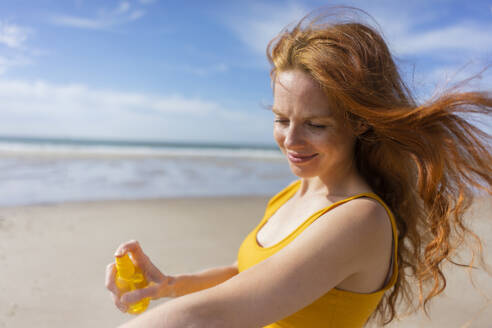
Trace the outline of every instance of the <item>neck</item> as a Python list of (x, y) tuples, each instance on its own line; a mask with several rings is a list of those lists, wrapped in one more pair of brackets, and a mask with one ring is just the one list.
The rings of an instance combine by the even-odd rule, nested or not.
[(298, 196), (301, 197), (316, 195), (322, 195), (327, 197), (334, 196), (347, 197), (362, 192), (371, 191), (371, 189), (359, 174), (355, 166), (353, 160), (350, 164), (339, 168), (329, 175), (306, 178), (302, 178), (300, 187), (298, 192)]

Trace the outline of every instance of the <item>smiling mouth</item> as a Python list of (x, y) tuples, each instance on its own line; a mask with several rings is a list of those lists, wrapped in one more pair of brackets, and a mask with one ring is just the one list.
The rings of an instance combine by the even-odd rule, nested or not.
[(303, 163), (308, 161), (312, 159), (318, 155), (317, 153), (312, 155), (300, 155), (289, 153), (288, 152), (287, 156), (290, 161), (294, 163)]

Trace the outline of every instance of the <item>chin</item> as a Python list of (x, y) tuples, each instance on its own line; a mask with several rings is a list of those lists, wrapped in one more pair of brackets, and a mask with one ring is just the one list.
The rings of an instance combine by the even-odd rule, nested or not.
[(298, 177), (301, 178), (310, 178), (318, 176), (313, 170), (309, 170), (301, 168), (291, 165), (290, 168), (292, 173)]

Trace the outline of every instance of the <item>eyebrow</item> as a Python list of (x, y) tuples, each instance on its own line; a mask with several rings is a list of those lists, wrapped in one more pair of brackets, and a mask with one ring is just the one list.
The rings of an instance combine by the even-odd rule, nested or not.
[[(334, 116), (311, 116), (303, 118), (308, 120), (313, 119), (331, 120), (335, 119), (332, 117)], [(279, 112), (279, 111), (272, 107), (271, 108), (272, 112), (277, 115), (282, 116), (283, 114)]]

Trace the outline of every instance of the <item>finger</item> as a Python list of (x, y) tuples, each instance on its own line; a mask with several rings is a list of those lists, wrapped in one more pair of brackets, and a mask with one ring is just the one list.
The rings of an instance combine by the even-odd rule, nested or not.
[(120, 298), (116, 295), (112, 293), (111, 294), (112, 298), (115, 305), (121, 312), (127, 312), (129, 307), (126, 304), (122, 303)]
[(131, 240), (127, 242), (120, 245), (115, 253), (115, 256), (118, 257), (122, 256), (127, 253), (131, 253), (131, 257), (132, 261), (135, 265), (143, 270), (146, 278), (150, 278), (147, 275), (148, 271), (153, 271), (154, 267), (155, 268), (143, 251), (138, 241), (134, 240)]
[(128, 311), (128, 307), (127, 305), (122, 303), (120, 299), (120, 292), (115, 283), (115, 278), (116, 270), (115, 265), (116, 264), (112, 263), (107, 266), (106, 271), (106, 279), (105, 284), (107, 289), (111, 291), (111, 296), (115, 305), (119, 310), (123, 312), (127, 312)]
[(162, 273), (150, 260), (148, 256), (144, 253), (138, 241), (134, 240), (131, 240), (127, 242), (120, 245), (115, 253), (115, 256), (121, 256), (127, 253), (127, 252), (131, 253), (131, 258), (135, 265), (141, 269), (145, 277), (148, 281), (161, 282), (165, 280), (168, 277)]
[(158, 283), (162, 283), (171, 277), (162, 273), (153, 263), (149, 262), (148, 264), (144, 264), (143, 267), (145, 268), (143, 271), (145, 277), (148, 281), (152, 281)]
[(161, 287), (157, 284), (144, 288), (140, 289), (139, 289), (123, 294), (120, 299), (123, 304), (128, 305), (135, 303), (143, 299), (149, 297), (147, 298), (155, 299), (159, 298), (159, 291)]
[(120, 296), (120, 292), (116, 285), (115, 280), (116, 272), (116, 268), (115, 263), (111, 263), (106, 267), (105, 285), (108, 290), (119, 297)]
[(127, 253), (127, 252), (131, 253), (131, 258), (135, 265), (141, 269), (147, 280), (159, 282), (165, 279), (165, 275), (163, 275), (157, 267), (152, 263), (148, 257), (143, 251), (138, 241), (134, 240), (131, 240), (127, 242), (120, 245), (115, 253), (115, 256), (121, 256)]
[(120, 257), (129, 252), (131, 253), (135, 256), (139, 256), (143, 255), (143, 252), (138, 241), (134, 240), (130, 240), (130, 241), (124, 243), (119, 246), (116, 251), (115, 254), (116, 257)]

